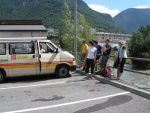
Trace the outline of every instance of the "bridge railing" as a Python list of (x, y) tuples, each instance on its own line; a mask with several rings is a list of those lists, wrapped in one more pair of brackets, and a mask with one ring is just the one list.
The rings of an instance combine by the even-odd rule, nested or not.
[[(131, 72), (136, 73), (143, 75), (147, 75), (150, 76), (150, 73), (137, 71), (137, 70), (130, 69), (126, 69), (124, 68), (123, 70)], [(145, 62), (150, 63), (150, 59), (146, 58), (140, 58), (132, 57), (128, 57), (127, 59), (139, 61), (147, 61)], [(112, 58), (116, 57), (112, 55), (109, 57), (114, 57)], [(113, 66), (111, 66), (109, 67), (113, 68)]]
[[(124, 68), (125, 71), (136, 73), (143, 75), (147, 75), (150, 76), (150, 73), (145, 72), (141, 72), (133, 69), (126, 69)], [(149, 63), (150, 63), (150, 59), (146, 58), (141, 58), (131, 57), (126, 58), (128, 59), (140, 61), (145, 61)], [(81, 55), (81, 52), (77, 52), (77, 60), (76, 58), (77, 64), (79, 64)], [(110, 57), (112, 61), (113, 60), (115, 56), (111, 55)], [(109, 66), (112, 68), (113, 68), (113, 66)], [(72, 52), (71, 54), (73, 54)], [(99, 66), (99, 68), (100, 68), (100, 67)]]

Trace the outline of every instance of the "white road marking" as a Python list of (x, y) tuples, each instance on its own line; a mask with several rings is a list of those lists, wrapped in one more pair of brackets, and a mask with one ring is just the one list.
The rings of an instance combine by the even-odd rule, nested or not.
[(42, 84), (30, 85), (24, 86), (12, 87), (0, 88), (0, 90), (4, 90), (13, 89), (25, 88), (30, 87), (34, 87), (45, 86), (49, 85), (62, 84), (67, 83), (65, 82), (57, 82), (53, 83), (50, 83)]
[(113, 97), (123, 95), (131, 93), (129, 92), (121, 92), (123, 93), (119, 93), (106, 96), (94, 98), (83, 100), (72, 102), (60, 104), (48, 106), (33, 108), (20, 110), (5, 112), (1, 112), (4, 113), (18, 113), (27, 112), (40, 110), (54, 108), (64, 106), (76, 104), (81, 103), (92, 101), (99, 100), (101, 99)]

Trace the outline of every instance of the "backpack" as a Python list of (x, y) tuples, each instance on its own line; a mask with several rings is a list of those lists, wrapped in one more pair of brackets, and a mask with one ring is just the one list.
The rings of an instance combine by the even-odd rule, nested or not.
[(102, 72), (102, 75), (105, 77), (109, 77), (110, 79), (111, 75), (111, 68), (108, 66), (106, 66)]

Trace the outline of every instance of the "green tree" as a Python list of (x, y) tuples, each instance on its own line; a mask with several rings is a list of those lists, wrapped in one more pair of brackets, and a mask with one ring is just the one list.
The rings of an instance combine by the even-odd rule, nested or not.
[(78, 18), (78, 36), (77, 34), (78, 38), (78, 51), (80, 51), (82, 43), (81, 44), (82, 41), (81, 40), (83, 39), (87, 41), (92, 40), (94, 40), (94, 34), (93, 36), (90, 32), (90, 28), (89, 24), (86, 20), (84, 16), (81, 14), (79, 13), (77, 14)]
[(70, 12), (69, 7), (67, 3), (65, 1), (64, 4), (64, 10), (62, 12), (62, 16), (63, 18), (61, 24), (62, 22), (62, 24), (59, 29), (59, 33), (61, 45), (62, 48), (69, 51), (73, 49), (73, 44), (74, 46), (73, 41), (73, 30), (74, 32), (73, 28), (73, 24), (71, 22), (71, 10)]
[[(144, 27), (142, 26), (138, 31), (133, 33), (131, 39), (131, 41), (129, 43), (129, 50), (132, 57), (145, 58), (150, 58), (150, 45), (149, 47), (150, 43), (150, 26)], [(150, 69), (150, 63), (146, 61), (142, 61), (132, 60), (133, 67), (134, 66), (138, 68), (149, 69)]]
[[(74, 50), (74, 22), (75, 21), (71, 20), (71, 11), (70, 11), (67, 3), (65, 1), (64, 7), (64, 11), (63, 9), (62, 14), (63, 18), (61, 23), (62, 23), (61, 27), (58, 29), (60, 30), (59, 33), (60, 39), (62, 43), (62, 45), (61, 45), (64, 50), (70, 51)], [(78, 45), (77, 49), (79, 49), (76, 51), (80, 51), (81, 47), (81, 42), (82, 42), (81, 40), (83, 39), (87, 41), (94, 39), (94, 35), (92, 36), (90, 32), (90, 27), (88, 23), (85, 19), (84, 16), (78, 13), (77, 16), (78, 20), (77, 18), (78, 22), (77, 27), (78, 31), (77, 32), (77, 45)]]

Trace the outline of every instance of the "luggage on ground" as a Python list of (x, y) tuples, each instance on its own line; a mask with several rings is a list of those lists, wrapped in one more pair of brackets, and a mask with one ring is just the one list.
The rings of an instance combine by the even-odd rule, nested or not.
[(111, 75), (111, 68), (108, 66), (106, 66), (102, 72), (102, 75), (105, 77), (109, 77), (110, 79)]

